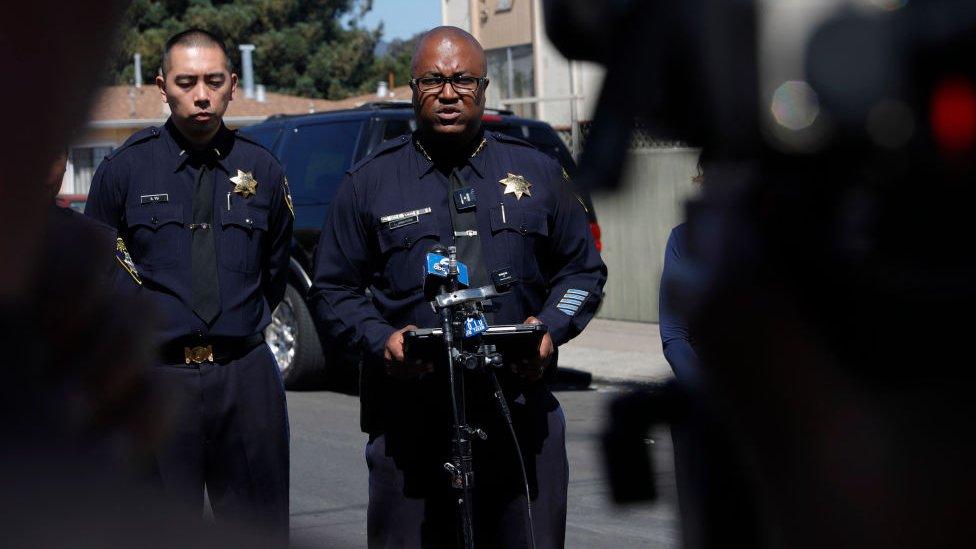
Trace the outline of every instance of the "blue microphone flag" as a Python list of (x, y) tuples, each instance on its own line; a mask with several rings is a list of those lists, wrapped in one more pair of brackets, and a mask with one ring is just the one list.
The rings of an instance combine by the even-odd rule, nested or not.
[(467, 339), (481, 334), (488, 330), (488, 326), (487, 321), (484, 316), (480, 314), (474, 317), (469, 317), (464, 320), (464, 333), (463, 337)]
[[(425, 275), (431, 275), (446, 278), (448, 277), (450, 259), (443, 255), (430, 252), (426, 254), (426, 264)], [(458, 285), (466, 287), (469, 285), (469, 276), (467, 267), (463, 262), (457, 261), (458, 275)]]

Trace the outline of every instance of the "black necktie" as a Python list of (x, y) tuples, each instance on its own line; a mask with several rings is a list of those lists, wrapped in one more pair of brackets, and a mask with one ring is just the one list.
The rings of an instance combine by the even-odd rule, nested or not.
[(213, 214), (214, 172), (204, 163), (200, 168), (193, 204), (193, 219), (191, 239), (192, 309), (204, 321), (209, 324), (220, 314), (220, 300), (213, 227), (212, 222)]
[(476, 208), (470, 208), (462, 211), (458, 209), (453, 197), (455, 192), (470, 188), (466, 183), (456, 168), (449, 177), (450, 185), (450, 192), (448, 200), (455, 236), (455, 242), (458, 260), (466, 264), (469, 268), (470, 286), (475, 287), (487, 284), (489, 279), (485, 265), (477, 223)]

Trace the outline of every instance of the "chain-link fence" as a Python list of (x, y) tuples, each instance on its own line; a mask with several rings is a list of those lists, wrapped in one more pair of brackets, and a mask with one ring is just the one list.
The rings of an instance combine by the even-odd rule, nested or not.
[[(663, 139), (654, 135), (652, 131), (643, 123), (637, 122), (634, 127), (632, 135), (630, 149), (681, 148), (689, 146), (685, 142), (678, 140)], [(574, 148), (572, 126), (554, 126), (557, 132), (571, 151), (576, 150), (583, 151), (592, 127), (592, 121), (580, 121), (578, 134), (579, 138), (578, 148)]]
[[(539, 104), (549, 102), (561, 103), (570, 102), (570, 124), (553, 126), (577, 161), (584, 148), (592, 127), (592, 121), (579, 120), (579, 110), (580, 102), (586, 98), (580, 95), (553, 97), (530, 97), (510, 99), (504, 99), (499, 102), (504, 108), (513, 110), (516, 115), (527, 117), (534, 117)], [(630, 147), (632, 149), (662, 149), (683, 148), (688, 146), (684, 141), (669, 139), (663, 139), (655, 134), (646, 124), (638, 120), (634, 125)]]

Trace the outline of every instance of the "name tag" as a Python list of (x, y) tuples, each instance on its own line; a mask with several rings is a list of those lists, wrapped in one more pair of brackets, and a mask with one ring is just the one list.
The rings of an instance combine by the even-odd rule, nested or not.
[(141, 195), (140, 198), (140, 204), (164, 203), (169, 203), (169, 198), (168, 194), (164, 193), (163, 194)]
[[(425, 208), (419, 209), (399, 213), (381, 217), (380, 222), (384, 224), (389, 224), (390, 228), (396, 228), (393, 224), (403, 220), (411, 219), (412, 221), (404, 224), (408, 224), (419, 221), (419, 215), (429, 214), (432, 211), (430, 207)], [(400, 227), (404, 225), (396, 225)]]
[(413, 216), (389, 222), (388, 225), (389, 229), (396, 229), (405, 226), (420, 222), (419, 221), (419, 215)]

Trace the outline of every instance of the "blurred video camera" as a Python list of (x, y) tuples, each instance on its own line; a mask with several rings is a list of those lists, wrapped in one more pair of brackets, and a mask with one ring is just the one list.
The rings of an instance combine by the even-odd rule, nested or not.
[[(976, 6), (972, 1), (872, 0), (714, 0), (590, 2), (586, 0), (545, 0), (544, 7), (548, 37), (569, 58), (598, 62), (608, 69), (576, 181), (592, 188), (616, 188), (636, 121), (660, 138), (677, 139), (704, 148), (706, 182), (703, 194), (687, 206), (693, 274), (678, 282), (703, 364), (703, 386), (672, 383), (617, 403), (607, 438), (617, 444), (607, 467), (619, 501), (653, 497), (652, 468), (638, 441), (651, 425), (697, 414), (710, 416), (732, 445), (725, 459), (734, 460), (759, 501), (756, 512), (763, 547), (852, 547), (962, 546), (976, 534), (972, 521), (953, 520), (976, 484), (976, 438), (967, 420), (976, 410), (969, 388), (974, 377), (967, 347), (971, 323), (955, 319), (976, 306), (976, 266), (970, 238), (976, 191)], [(685, 525), (686, 530), (711, 528), (703, 523)]]

